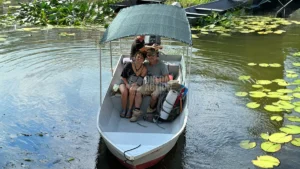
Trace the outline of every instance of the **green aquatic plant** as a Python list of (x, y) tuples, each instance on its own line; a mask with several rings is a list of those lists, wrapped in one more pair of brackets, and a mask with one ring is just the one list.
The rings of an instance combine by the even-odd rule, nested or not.
[(292, 143), (295, 147), (296, 146), (300, 147), (300, 138), (295, 138), (291, 141), (291, 145)]
[(268, 80), (258, 80), (257, 79), (256, 84), (263, 85), (267, 85), (272, 83), (272, 81)]
[(270, 135), (269, 140), (274, 143), (286, 143), (291, 141), (292, 139), (292, 135), (289, 135), (285, 133), (280, 133), (280, 132), (278, 133), (272, 133), (274, 134)]
[(286, 116), (286, 117), (289, 121), (296, 122), (300, 122), (300, 117), (296, 116)]
[(271, 152), (273, 153), (279, 151), (281, 149), (281, 145), (282, 144), (274, 143), (267, 141), (269, 142), (263, 142), (261, 145), (261, 149), (267, 152)]
[(279, 165), (280, 163), (280, 161), (276, 158), (272, 156), (267, 155), (263, 155), (263, 156), (256, 157), (258, 158), (256, 160), (252, 160), (252, 163), (256, 166), (260, 167), (261, 168), (272, 168)]
[(246, 105), (249, 109), (250, 108), (254, 109), (259, 107), (261, 105), (256, 102), (249, 102), (251, 103), (247, 103)]
[(292, 55), (294, 56), (300, 56), (300, 52), (297, 52)]
[(271, 116), (270, 119), (274, 121), (282, 121), (284, 119), (280, 116)]
[(108, 5), (117, 1), (116, 0), (106, 1), (102, 1), (88, 2), (84, 1), (64, 0), (34, 0), (36, 1), (25, 3), (20, 3), (21, 8), (18, 10), (16, 19), (20, 21), (20, 24), (29, 23), (37, 25), (45, 25), (49, 24), (54, 25), (74, 25), (97, 24), (105, 24), (109, 17), (113, 16), (113, 10)]
[(249, 92), (251, 97), (256, 98), (261, 98), (266, 96), (267, 94), (263, 92), (259, 91), (252, 91), (250, 92)]
[(271, 112), (281, 112), (284, 110), (278, 106), (272, 105), (266, 105), (265, 104), (264, 109)]
[(241, 97), (247, 96), (249, 94), (246, 92), (236, 92), (235, 95)]
[(244, 140), (242, 141), (241, 141), (239, 145), (240, 145), (241, 148), (247, 149), (251, 149), (255, 147), (256, 147), (256, 143), (254, 142), (250, 142), (250, 140)]
[(288, 134), (300, 134), (300, 126), (292, 125), (287, 125), (285, 126), (280, 128), (279, 130)]
[(256, 66), (258, 64), (254, 63), (248, 63), (249, 66)]
[(239, 80), (248, 80), (252, 77), (243, 75), (239, 77)]
[(270, 135), (267, 133), (262, 133), (260, 134), (261, 138), (263, 138), (264, 140), (268, 140)]
[(262, 67), (269, 67), (269, 64), (265, 63), (259, 63), (259, 66)]

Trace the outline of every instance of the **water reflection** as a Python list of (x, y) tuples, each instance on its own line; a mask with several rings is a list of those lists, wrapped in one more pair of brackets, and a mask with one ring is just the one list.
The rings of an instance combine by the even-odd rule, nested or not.
[[(0, 43), (0, 116), (0, 167), (5, 168), (101, 168), (108, 169), (122, 168), (121, 164), (108, 151), (98, 133), (96, 126), (96, 118), (99, 105), (100, 86), (99, 81), (99, 52), (98, 43), (101, 32), (94, 30), (62, 29), (54, 29), (35, 32), (29, 32), (13, 31), (0, 33), (8, 35), (7, 41)], [(266, 154), (258, 147), (252, 150), (241, 149), (238, 144), (242, 139), (256, 141), (258, 146), (262, 141), (259, 136), (261, 132), (276, 132), (280, 126), (291, 122), (274, 122), (269, 119), (272, 114), (267, 112), (262, 108), (254, 110), (246, 108), (245, 103), (258, 100), (249, 97), (238, 98), (233, 94), (238, 91), (247, 91), (254, 90), (249, 82), (237, 80), (240, 75), (250, 75), (253, 81), (262, 79), (269, 80), (285, 77), (284, 70), (293, 70), (300, 73), (298, 69), (292, 66), (292, 62), (300, 62), (299, 58), (290, 56), (295, 51), (299, 51), (299, 26), (289, 26), (286, 34), (261, 36), (255, 35), (235, 35), (231, 37), (203, 36), (198, 40), (194, 40), (195, 53), (192, 59), (192, 70), (190, 87), (190, 114), (186, 129), (176, 145), (162, 162), (152, 168), (170, 168), (174, 169), (191, 168), (213, 169), (254, 168), (251, 162), (256, 156)], [(299, 160), (300, 150), (289, 144), (285, 144), (280, 152), (273, 154), (281, 160), (280, 168), (296, 169), (300, 164)], [(113, 65), (116, 64), (120, 51), (120, 47), (125, 48), (122, 52), (128, 52), (132, 38), (114, 42)], [(103, 89), (105, 93), (110, 82), (111, 75), (110, 64), (103, 64)], [(284, 66), (278, 68), (266, 68), (247, 66), (248, 62), (263, 63), (279, 63)], [(166, 52), (177, 53), (182, 46), (173, 42), (164, 42)], [(61, 31), (76, 32), (76, 37), (59, 37)], [(104, 49), (102, 63), (109, 63), (108, 50)], [(272, 84), (267, 87), (274, 90), (279, 87)], [(264, 104), (274, 102), (270, 99), (264, 99)], [(24, 159), (32, 159), (30, 163)]]

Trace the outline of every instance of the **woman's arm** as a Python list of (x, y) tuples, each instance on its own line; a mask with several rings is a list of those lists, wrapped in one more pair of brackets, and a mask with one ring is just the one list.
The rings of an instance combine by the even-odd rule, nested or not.
[(147, 74), (147, 68), (144, 66), (143, 70), (141, 74), (142, 77), (145, 77)]

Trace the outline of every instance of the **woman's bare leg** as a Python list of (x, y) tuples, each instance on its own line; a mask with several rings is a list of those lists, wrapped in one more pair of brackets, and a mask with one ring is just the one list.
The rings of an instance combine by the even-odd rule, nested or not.
[(120, 115), (121, 117), (125, 117), (127, 104), (128, 94), (128, 90), (125, 85), (126, 84), (121, 84), (119, 88), (120, 88), (121, 96), (122, 107), (122, 111)]
[(127, 118), (131, 118), (132, 114), (132, 108), (134, 103), (136, 92), (136, 91), (138, 87), (137, 85), (134, 85), (130, 88), (129, 93), (129, 104), (128, 111), (126, 116)]

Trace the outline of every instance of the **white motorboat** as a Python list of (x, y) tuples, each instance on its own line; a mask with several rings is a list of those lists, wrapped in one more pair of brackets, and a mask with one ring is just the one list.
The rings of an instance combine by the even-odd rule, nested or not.
[[(188, 117), (188, 105), (186, 100), (182, 112), (173, 122), (153, 123), (145, 121), (141, 118), (137, 122), (131, 123), (127, 118), (120, 118), (121, 104), (121, 98), (119, 94), (112, 94), (113, 85), (119, 82), (120, 76), (124, 66), (124, 61), (129, 59), (129, 55), (121, 55), (113, 73), (113, 77), (107, 91), (97, 117), (97, 127), (106, 145), (113, 155), (117, 157), (122, 164), (129, 168), (136, 169), (143, 169), (154, 165), (160, 161), (174, 146), (186, 125)], [(159, 4), (150, 4), (148, 5), (141, 5), (125, 8), (118, 14), (106, 31), (101, 39), (100, 43), (105, 43), (125, 37), (140, 35), (153, 35), (160, 36), (183, 42), (189, 46), (192, 46), (190, 27), (184, 9), (174, 6)], [(186, 69), (184, 57), (181, 55), (173, 55), (163, 54), (159, 59), (163, 61), (168, 65), (169, 73), (182, 84), (187, 86)], [(144, 96), (141, 107), (141, 111), (145, 113), (150, 101), (150, 96)]]

